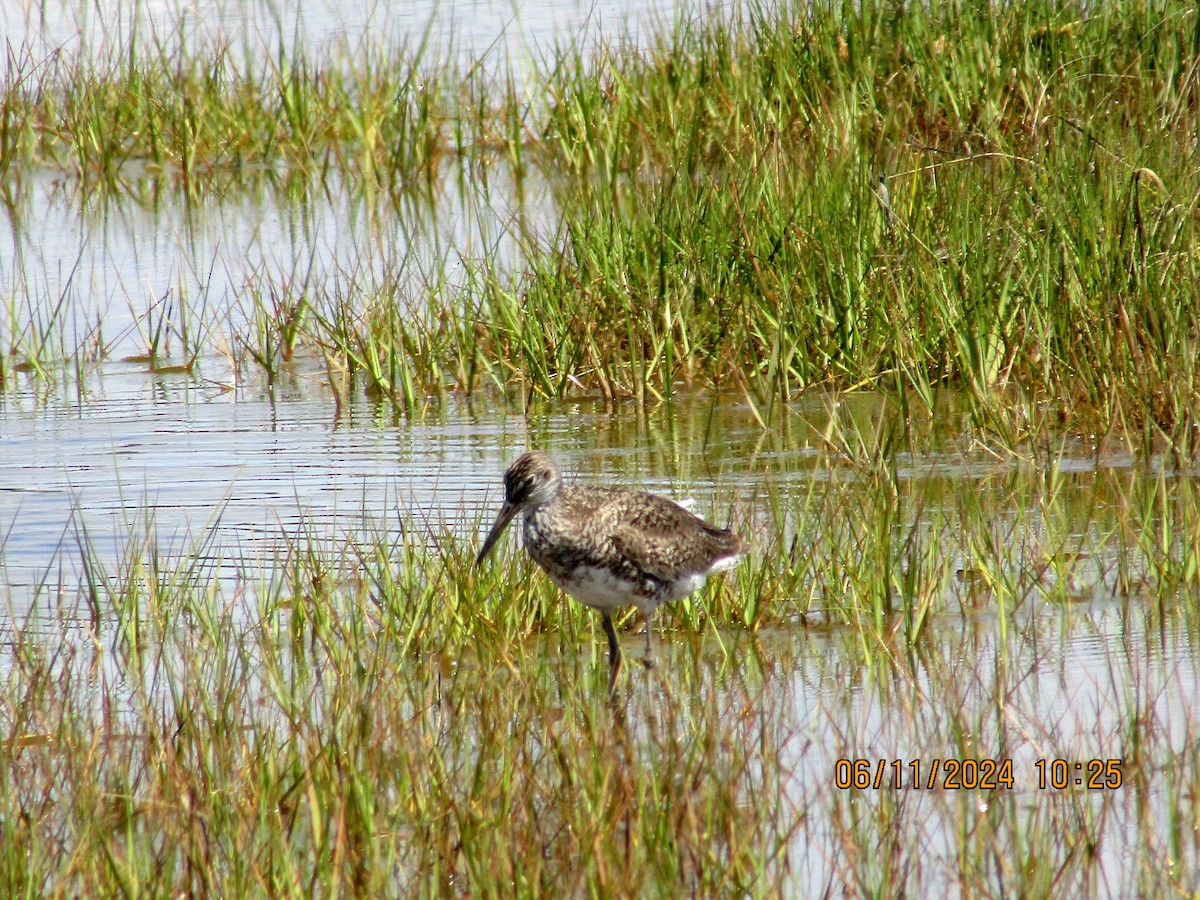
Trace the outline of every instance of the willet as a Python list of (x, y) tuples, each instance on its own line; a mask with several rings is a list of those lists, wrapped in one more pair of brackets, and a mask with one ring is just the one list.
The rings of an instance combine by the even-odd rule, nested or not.
[(610, 674), (609, 689), (611, 694), (623, 660), (611, 616), (616, 607), (635, 605), (644, 617), (646, 632), (645, 666), (651, 667), (651, 620), (654, 610), (664, 602), (685, 597), (699, 589), (709, 575), (735, 567), (748, 552), (748, 545), (731, 531), (712, 526), (676, 502), (652, 493), (602, 486), (564, 484), (559, 469), (545, 453), (531, 450), (518, 458), (504, 473), (505, 501), (477, 557), (477, 565), (483, 561), (513, 517), (522, 512), (524, 541), (527, 552), (560, 589), (600, 612), (609, 647)]

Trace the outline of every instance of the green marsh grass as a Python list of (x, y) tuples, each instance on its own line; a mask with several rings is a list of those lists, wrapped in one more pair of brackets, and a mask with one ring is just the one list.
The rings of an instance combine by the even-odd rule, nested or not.
[[(483, 61), (464, 73), (435, 61), (427, 37), (392, 54), (370, 46), (281, 52), (265, 62), (220, 45), (194, 47), (134, 38), (110, 57), (10, 58), (0, 102), (10, 112), (0, 149), (11, 180), (47, 170), (71, 172), (82, 191), (138, 196), (147, 177), (190, 202), (217, 202), (265, 179), (295, 196), (315, 196), (330, 183), (395, 204), (486, 181), (501, 167), (523, 203), (531, 183), (548, 187), (556, 227), (534, 226), (523, 211), (504, 219), (523, 257), (515, 270), (489, 249), (470, 261), (467, 285), (453, 291), (434, 273), (423, 287), (434, 313), (415, 315), (387, 281), (354, 285), (379, 299), (379, 308), (349, 324), (313, 315), (294, 323), (282, 346), (309, 343), (331, 373), (349, 369), (365, 376), (352, 385), (409, 411), (445, 391), (499, 391), (512, 402), (592, 394), (653, 403), (694, 387), (737, 392), (768, 422), (781, 405), (815, 387), (898, 391), (929, 411), (944, 390), (968, 398), (973, 423), (1014, 450), (1030, 435), (1027, 409), (1073, 431), (1127, 440), (1149, 455), (1169, 445), (1187, 457), (1196, 449), (1198, 353), (1196, 103), (1200, 28), (1189, 4), (1047, 4), (1033, 1), (1000, 6), (823, 4), (774, 12), (759, 7), (731, 21), (693, 14), (638, 48), (627, 42), (557, 48), (525, 81)], [(297, 305), (284, 284), (258, 290), (268, 320)], [(254, 365), (277, 364), (252, 317), (245, 346)], [(305, 288), (337, 295), (334, 283)]]
[[(230, 335), (211, 306), (154, 300), (136, 320), (151, 365), (178, 358), (203, 370), (208, 341), (274, 381), (308, 366), (346, 407), (359, 391), (400, 412), (417, 411), (452, 390), (498, 397), (524, 412), (533, 438), (547, 397), (628, 401), (636, 422), (598, 427), (595, 441), (676, 446), (645, 410), (698, 393), (750, 406), (765, 429), (745, 459), (764, 484), (749, 498), (720, 490), (707, 513), (747, 534), (756, 550), (744, 566), (656, 617), (659, 668), (626, 671), (616, 706), (606, 701), (604, 644), (595, 615), (566, 599), (508, 541), (491, 567), (473, 568), (474, 540), (437, 527), (351, 539), (298, 530), (263, 560), (231, 555), (205, 538), (181, 553), (157, 544), (150, 519), (112, 560), (79, 533), (80, 577), (47, 570), (32, 611), (7, 616), (0, 714), (0, 881), (7, 895), (812, 894), (1160, 895), (1191, 890), (1198, 874), (1196, 721), (1171, 701), (1194, 694), (1200, 523), (1188, 466), (1196, 424), (1197, 17), (1193, 5), (825, 6), (720, 24), (693, 18), (649, 47), (563, 48), (521, 94), (511, 78), (470, 78), (433, 63), (424, 44), (407, 53), (282, 54), (259, 65), (224, 48), (131, 44), (108, 60), (10, 58), (0, 97), (0, 172), (7, 186), (47, 169), (114, 203), (166, 193), (191, 204), (217, 202), (262, 181), (305, 199), (336, 181), (369, 198), (420, 206), (445, 188), (448, 167), (463, 185), (506, 165), (518, 185), (548, 184), (561, 227), (544, 232), (510, 217), (524, 260), (515, 270), (486, 255), (451, 287), (448, 249), (414, 279), (415, 257), (311, 279), (304, 268), (254, 274), (239, 300), (249, 313)], [(73, 367), (80, 382), (104, 357), (100, 322), (69, 347), (65, 295), (44, 300), (20, 292), (4, 298), (0, 374), (5, 389)], [(1012, 791), (839, 789), (835, 759), (999, 758), (1017, 763)], [(1035, 786), (1034, 759), (1121, 758), (1122, 789), (1049, 791)], [(851, 408), (843, 393), (881, 388), (903, 417)], [(773, 450), (814, 448), (805, 476), (771, 470)], [(962, 453), (947, 452), (930, 422), (953, 403)], [(820, 429), (793, 413), (796, 400), (828, 405)], [(1141, 451), (1127, 467), (1105, 453), (1110, 437)], [(1071, 716), (1079, 677), (1093, 689), (1085, 717)], [(632, 614), (619, 621), (626, 642), (641, 625)]]
[[(705, 513), (732, 521), (756, 546), (744, 566), (656, 616), (658, 668), (628, 667), (615, 705), (607, 700), (604, 640), (594, 613), (564, 598), (510, 540), (490, 566), (475, 568), (476, 537), (421, 521), (348, 539), (303, 524), (281, 533), (257, 560), (218, 546), (210, 530), (179, 549), (156, 541), (152, 518), (130, 522), (126, 549), (106, 560), (93, 535), (76, 534), (82, 583), (49, 572), (34, 611), (7, 624), (0, 746), (0, 821), (6, 822), (0, 877), (10, 893), (422, 894), (709, 893), (792, 897), (843, 885), (865, 893), (1162, 893), (1189, 883), (1200, 865), (1187, 786), (1196, 782), (1195, 723), (1175, 684), (1194, 675), (1196, 509), (1185, 477), (1133, 468), (1078, 471), (1078, 458), (1059, 454), (1044, 472), (982, 454), (913, 457), (884, 418), (835, 401), (810, 478), (765, 468), (760, 497), (752, 504), (719, 488)], [(843, 789), (833, 783), (837, 758), (1014, 759), (1011, 791)], [(1035, 760), (1121, 758), (1122, 789), (1054, 791), (1036, 787)], [(638, 643), (639, 617), (621, 619), (625, 642)], [(1072, 708), (1082, 683), (1090, 710)]]
[(423, 68), (423, 44), (391, 54), (365, 46), (355, 51), (343, 47), (344, 63), (323, 65), (301, 54), (283, 51), (265, 62), (246, 49), (240, 59), (229, 46), (207, 45), (194, 49), (164, 38), (150, 45), (136, 36), (104, 56), (54, 57), (39, 65), (36, 75), (17, 67), (6, 81), (12, 106), (35, 110), (23, 119), (33, 165), (69, 168), (84, 188), (121, 192), (126, 180), (163, 177), (171, 189), (192, 200), (228, 195), (249, 182), (317, 183), (332, 170), (349, 181), (403, 190), (402, 183), (428, 184), (445, 152), (440, 73)]
[[(764, 14), (735, 28), (689, 22), (640, 55), (613, 50), (598, 60), (568, 48), (548, 81), (553, 106), (544, 147), (565, 173), (554, 180), (565, 219), (562, 234), (533, 260), (519, 300), (530, 320), (554, 322), (544, 339), (567, 368), (584, 360), (600, 390), (668, 392), (678, 380), (739, 385), (761, 406), (816, 384), (957, 388), (986, 409), (1006, 402), (995, 389), (1010, 385), (1066, 410), (1072, 420), (1189, 441), (1195, 426), (1196, 279), (1194, 97), (1198, 85), (1195, 10), (1182, 6), (1106, 5), (1090, 10), (1023, 2), (996, 6), (822, 7), (777, 17)], [(880, 171), (889, 188), (886, 214), (876, 193)], [(500, 332), (518, 345), (525, 335)]]

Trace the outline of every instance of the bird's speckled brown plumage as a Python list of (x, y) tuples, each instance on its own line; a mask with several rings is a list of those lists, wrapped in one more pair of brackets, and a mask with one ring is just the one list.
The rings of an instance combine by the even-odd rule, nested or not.
[(481, 563), (514, 515), (521, 511), (526, 550), (561, 589), (602, 613), (612, 664), (611, 688), (620, 666), (620, 653), (611, 622), (612, 609), (625, 605), (636, 605), (645, 617), (647, 665), (650, 653), (650, 620), (655, 609), (663, 602), (684, 597), (700, 588), (708, 575), (736, 566), (749, 549), (735, 533), (710, 525), (669, 498), (643, 492), (589, 485), (564, 485), (558, 469), (546, 454), (533, 450), (520, 456), (505, 473), (505, 502), (476, 560)]

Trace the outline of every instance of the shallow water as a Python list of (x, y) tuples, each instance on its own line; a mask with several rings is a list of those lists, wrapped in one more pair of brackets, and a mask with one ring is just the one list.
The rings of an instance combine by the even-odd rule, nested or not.
[[(73, 50), (75, 43), (99, 55), (124, 46), (130, 34), (136, 33), (145, 46), (184, 41), (192, 46), (210, 41), (273, 56), (281, 45), (289, 51), (298, 45), (309, 48), (338, 44), (355, 48), (365, 41), (385, 46), (416, 46), (428, 34), (434, 52), (441, 56), (453, 52), (470, 61), (499, 56), (520, 65), (522, 58), (566, 41), (580, 45), (615, 37), (648, 38), (674, 19), (682, 5), (670, 0), (478, 0), (354, 0), (309, 0), (295, 4), (282, 4), (269, 0), (125, 0), (102, 4), (82, 4), (53, 0), (39, 3), (0, 4), (0, 28), (13, 48), (28, 47), (36, 57), (60, 49)], [(713, 15), (737, 7), (739, 3), (710, 2), (703, 5)]]
[[(516, 259), (512, 237), (503, 226), (511, 218), (512, 190), (499, 172), (462, 195), (450, 189), (429, 202), (387, 203), (356, 195), (331, 181), (317, 199), (297, 200), (269, 189), (213, 205), (185, 205), (172, 199), (146, 206), (133, 201), (106, 203), (99, 209), (80, 209), (80, 197), (46, 179), (33, 179), (18, 202), (0, 212), (0, 290), (14, 302), (0, 314), (0, 334), (47, 335), (69, 358), (77, 348), (104, 347), (100, 368), (110, 375), (144, 367), (156, 333), (163, 334), (157, 364), (184, 364), (198, 351), (204, 379), (216, 386), (235, 386), (224, 346), (245, 334), (255, 312), (254, 293), (309, 283), (353, 285), (364, 294), (391, 279), (404, 279), (412, 297), (422, 297), (427, 285), (440, 285), (448, 295), (465, 278), (463, 265), (488, 260), (501, 267)], [(528, 217), (547, 214), (534, 184), (523, 186), (532, 207)]]
[[(877, 515), (876, 491), (862, 460), (831, 453), (821, 440), (833, 415), (867, 429), (888, 419), (888, 401), (878, 397), (808, 398), (765, 431), (737, 398), (680, 397), (668, 406), (606, 410), (599, 400), (552, 405), (526, 416), (483, 398), (452, 400), (407, 420), (366, 401), (340, 411), (318, 381), (295, 375), (274, 386), (225, 388), (185, 374), (154, 376), (134, 366), (96, 378), (91, 395), (77, 404), (10, 395), (0, 412), (0, 648), (73, 645), (80, 654), (118, 642), (111, 618), (96, 632), (79, 588), (101, 570), (116, 578), (137, 558), (208, 560), (229, 598), (278, 569), (290, 546), (367, 547), (381, 536), (435, 540), (447, 530), (477, 541), (499, 505), (502, 468), (528, 445), (548, 449), (572, 476), (695, 498), (698, 510), (722, 522), (733, 513), (755, 543), (773, 548), (771, 527), (790, 529), (804, 540), (823, 533), (819, 517)], [(919, 677), (882, 673), (862, 655), (855, 630), (830, 619), (824, 607), (844, 600), (843, 564), (854, 564), (854, 542), (807, 545), (813, 568), (807, 594), (784, 599), (801, 613), (794, 628), (700, 636), (709, 668), (674, 685), (689, 652), (668, 614), (654, 674), (631, 674), (631, 702), (650, 711), (678, 691), (715, 694), (735, 719), (749, 707), (762, 710), (760, 740), (776, 742), (789, 800), (804, 821), (792, 843), (790, 883), (798, 895), (821, 893), (846, 863), (828, 823), (896, 802), (921, 825), (922, 849), (911, 861), (930, 867), (916, 884), (954, 886), (955, 835), (965, 820), (984, 828), (1010, 804), (1037, 817), (1104, 809), (1096, 868), (1117, 896), (1127, 893), (1128, 852), (1139, 832), (1140, 805), (1165, 811), (1178, 801), (1160, 778), (1147, 789), (1085, 794), (1038, 788), (1036, 760), (1131, 759), (1129, 720), (1135, 713), (1153, 722), (1152, 751), (1159, 760), (1186, 753), (1196, 740), (1198, 648), (1193, 634), (1146, 625), (1153, 605), (1119, 587), (1120, 550), (1107, 539), (1124, 498), (1160, 475), (1126, 457), (1058, 456), (1058, 485), (1048, 501), (1043, 468), (996, 455), (957, 432), (952, 419), (944, 433), (893, 460), (901, 497), (911, 498), (912, 528), (952, 536), (966, 496), (994, 521), (1000, 566), (1029, 589), (1004, 638), (987, 589), (974, 587), (967, 549), (949, 545), (962, 574), (947, 584), (921, 647), (933, 671)], [(1004, 795), (939, 790), (901, 793), (832, 790), (838, 759), (930, 766), (933, 760), (973, 758), (1013, 758), (1015, 787)], [(88, 688), (106, 709), (169, 695), (154, 668), (143, 673), (149, 688), (130, 686), (118, 654), (102, 653)], [(947, 736), (947, 709), (987, 709), (993, 696), (1004, 698), (988, 728)], [(1074, 563), (1028, 578), (1063, 541)], [(576, 678), (604, 663), (587, 642), (577, 646)], [(526, 560), (512, 571), (513, 580), (540, 579)], [(574, 608), (581, 629), (594, 626), (592, 612)], [(555, 638), (543, 650), (552, 663), (564, 650)], [(0, 651), (0, 673), (9, 678), (14, 657)]]
[[(1161, 633), (1145, 622), (1153, 608), (1117, 589), (1117, 550), (1105, 541), (1120, 496), (1156, 473), (1123, 459), (1066, 458), (1053, 509), (1030, 508), (1046, 475), (1031, 465), (1002, 461), (965, 441), (939, 440), (943, 449), (896, 461), (905, 494), (922, 497), (915, 526), (948, 530), (967, 493), (996, 519), (998, 540), (1010, 541), (1014, 578), (1037, 564), (1075, 514), (1077, 544), (1091, 549), (1063, 576), (1077, 582), (1059, 592), (1051, 571), (1026, 596), (1003, 637), (987, 591), (974, 592), (965, 576), (946, 585), (945, 602), (931, 613), (914, 679), (903, 664), (890, 673), (863, 656), (856, 630), (825, 619), (825, 593), (839, 591), (838, 548), (816, 545), (813, 594), (793, 600), (804, 614), (795, 627), (701, 635), (704, 669), (675, 683), (688, 664), (690, 639), (662, 615), (658, 668), (629, 675), (634, 733), (647, 727), (639, 716), (711, 691), (732, 720), (760, 708), (757, 740), (776, 742), (789, 800), (805, 823), (792, 839), (790, 883), (798, 895), (821, 893), (847, 863), (832, 832), (822, 825), (900, 802), (908, 822), (921, 821), (922, 848), (910, 861), (927, 869), (915, 884), (953, 886), (957, 828), (1028, 816), (1078, 815), (1081, 807), (1102, 810), (1097, 867), (1117, 897), (1125, 892), (1142, 803), (1164, 811), (1178, 801), (1160, 779), (1133, 790), (1134, 750), (1126, 741), (1134, 709), (1153, 723), (1154, 758), (1186, 753), (1196, 738), (1198, 648), (1193, 636), (1175, 628)], [(65, 635), (86, 655), (95, 641), (115, 646), (114, 624), (94, 634), (75, 588), (98, 564), (116, 575), (149, 543), (164, 562), (198, 553), (222, 567), (231, 599), (245, 575), (267, 579), (289, 545), (369, 546), (378, 536), (459, 534), (478, 541), (500, 501), (500, 472), (526, 445), (550, 449), (571, 476), (694, 497), (699, 510), (712, 517), (745, 516), (752, 540), (770, 546), (768, 507), (784, 509), (783, 525), (804, 535), (812, 519), (858, 502), (869, 517), (875, 500), (855, 461), (839, 461), (821, 447), (822, 405), (793, 410), (791, 428), (764, 430), (737, 400), (685, 399), (648, 411), (607, 412), (599, 401), (553, 407), (527, 417), (481, 402), (452, 401), (422, 417), (397, 421), (378, 407), (358, 403), (338, 417), (321, 388), (299, 382), (287, 390), (214, 392), (184, 376), (154, 379), (140, 373), (103, 380), (106, 390), (78, 406), (8, 401), (0, 434), (1, 647), (44, 641), (60, 649)], [(1012, 758), (1015, 787), (999, 795), (976, 791), (843, 791), (831, 788), (839, 758), (929, 767), (934, 759)], [(1081, 793), (1038, 787), (1035, 762), (1129, 758), (1127, 790)], [(143, 672), (149, 688), (129, 685), (118, 654), (104, 653), (93, 673), (96, 703), (115, 708), (144, 695), (170, 697), (153, 669)], [(866, 395), (827, 406), (875, 422), (887, 403)], [(582, 678), (604, 662), (586, 640), (564, 664)], [(948, 710), (987, 710), (997, 696), (1003, 705), (980, 721), (948, 719)], [(555, 667), (564, 646), (552, 637), (542, 651)], [(540, 578), (525, 561), (511, 572), (513, 580)], [(594, 627), (592, 612), (575, 608), (580, 628)], [(810, 506), (825, 490), (837, 496), (832, 507)]]
[[(532, 415), (506, 409), (492, 397), (449, 399), (407, 420), (363, 399), (339, 410), (318, 371), (298, 362), (273, 386), (233, 369), (212, 339), (194, 372), (150, 372), (140, 355), (155, 316), (185, 317), (209, 333), (236, 332), (248, 284), (264, 274), (275, 279), (445, 267), (452, 282), (456, 263), (505, 241), (512, 200), (502, 181), (465, 200), (450, 190), (432, 212), (375, 207), (336, 188), (303, 204), (270, 195), (200, 206), (122, 204), (86, 211), (63, 185), (33, 182), (32, 192), (7, 212), (0, 247), (0, 288), (29, 318), (8, 325), (19, 329), (65, 297), (59, 331), (69, 347), (99, 328), (109, 353), (79, 390), (42, 391), (31, 377), (0, 399), (0, 647), (77, 626), (81, 646), (89, 644), (86, 607), (77, 598), (96, 567), (115, 574), (147, 544), (167, 560), (201, 553), (231, 582), (245, 569), (271, 575), (283, 547), (306, 539), (343, 545), (401, 533), (430, 541), (447, 531), (476, 540), (500, 503), (500, 473), (527, 446), (546, 448), (576, 477), (693, 497), (701, 513), (744, 522), (756, 544), (783, 548), (814, 533), (813, 517), (870, 518), (878, 510), (869, 439), (858, 457), (825, 438), (834, 420), (868, 437), (906, 428), (887, 398), (807, 396), (763, 428), (739, 397), (681, 397), (660, 407), (607, 409), (597, 400), (541, 405)], [(763, 705), (783, 714), (769, 724), (790, 776), (786, 789), (813, 826), (797, 833), (792, 862), (797, 896), (826, 890), (840, 850), (819, 825), (841, 805), (877, 806), (883, 795), (829, 792), (838, 758), (927, 762), (971, 749), (984, 759), (1014, 752), (1015, 803), (1054, 810), (1064, 797), (1035, 785), (1038, 748), (1081, 759), (1126, 757), (1130, 716), (1146, 716), (1157, 757), (1184, 753), (1196, 740), (1198, 648), (1192, 634), (1153, 625), (1135, 588), (1149, 580), (1145, 565), (1111, 539), (1132, 495), (1166, 474), (1123, 453), (1100, 456), (1065, 439), (1051, 461), (995, 453), (950, 410), (890, 462), (911, 531), (943, 536), (961, 577), (944, 586), (944, 606), (933, 611), (916, 678), (881, 671), (863, 655), (851, 630), (824, 614), (843, 586), (840, 569), (855, 545), (805, 544), (793, 556), (815, 560), (807, 595), (794, 597), (795, 627), (699, 636), (711, 668), (698, 684), (735, 707), (750, 678)], [(410, 40), (426, 26), (428, 11), (409, 4), (308, 4), (295, 20), (270, 5), (239, 1), (187, 5), (140, 3), (113, 13), (171, 34), (181, 17), (201, 35), (246, 34), (257, 40), (357, 41), (380, 21)], [(671, 5), (439, 4), (436, 28), (461, 52), (479, 54), (502, 38), (574, 39), (578, 23), (634, 22), (635, 32), (674, 15)], [(1004, 634), (988, 590), (972, 585), (979, 547), (956, 547), (954, 525), (975, 509), (995, 521), (995, 554), (1028, 592)], [(76, 38), (104, 46), (94, 3), (69, 13), (46, 4), (46, 21), (3, 7), (0, 29), (48, 48)], [(905, 795), (925, 817), (930, 859), (952, 860), (961, 803), (979, 804), (981, 821), (994, 798), (936, 790)], [(1113, 896), (1125, 893), (1129, 831), (1138, 827), (1140, 794), (1117, 792), (1099, 856)], [(683, 638), (667, 633), (660, 669), (633, 687), (666, 704)], [(986, 726), (966, 735), (946, 736), (947, 710), (985, 706), (993, 696), (1002, 699)], [(1161, 816), (1176, 802), (1157, 781), (1146, 794)], [(729, 677), (728, 647), (747, 661), (734, 669), (763, 672)], [(951, 871), (921, 883), (953, 886)], [(2, 653), (0, 672), (11, 672), (13, 656)], [(527, 564), (514, 578), (537, 578)], [(773, 545), (773, 527), (790, 533)]]

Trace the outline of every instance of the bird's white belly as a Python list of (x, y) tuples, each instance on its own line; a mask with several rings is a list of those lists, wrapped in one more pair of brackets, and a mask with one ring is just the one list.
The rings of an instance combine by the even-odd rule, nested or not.
[(558, 587), (589, 607), (604, 611), (610, 611), (620, 606), (635, 605), (644, 612), (656, 608), (661, 601), (681, 599), (700, 589), (706, 580), (705, 573), (690, 574), (677, 579), (671, 584), (666, 595), (647, 596), (635, 582), (617, 577), (609, 568), (582, 565), (576, 567), (566, 576), (550, 575)]
[(641, 604), (642, 598), (636, 595), (638, 586), (634, 581), (618, 578), (609, 568), (583, 565), (579, 565), (566, 576), (550, 575), (558, 587), (589, 607), (608, 612), (616, 607), (634, 604)]
[(666, 599), (671, 600), (681, 599), (699, 590), (704, 584), (706, 580), (706, 573), (695, 573), (684, 575), (674, 580), (670, 585), (669, 593)]

